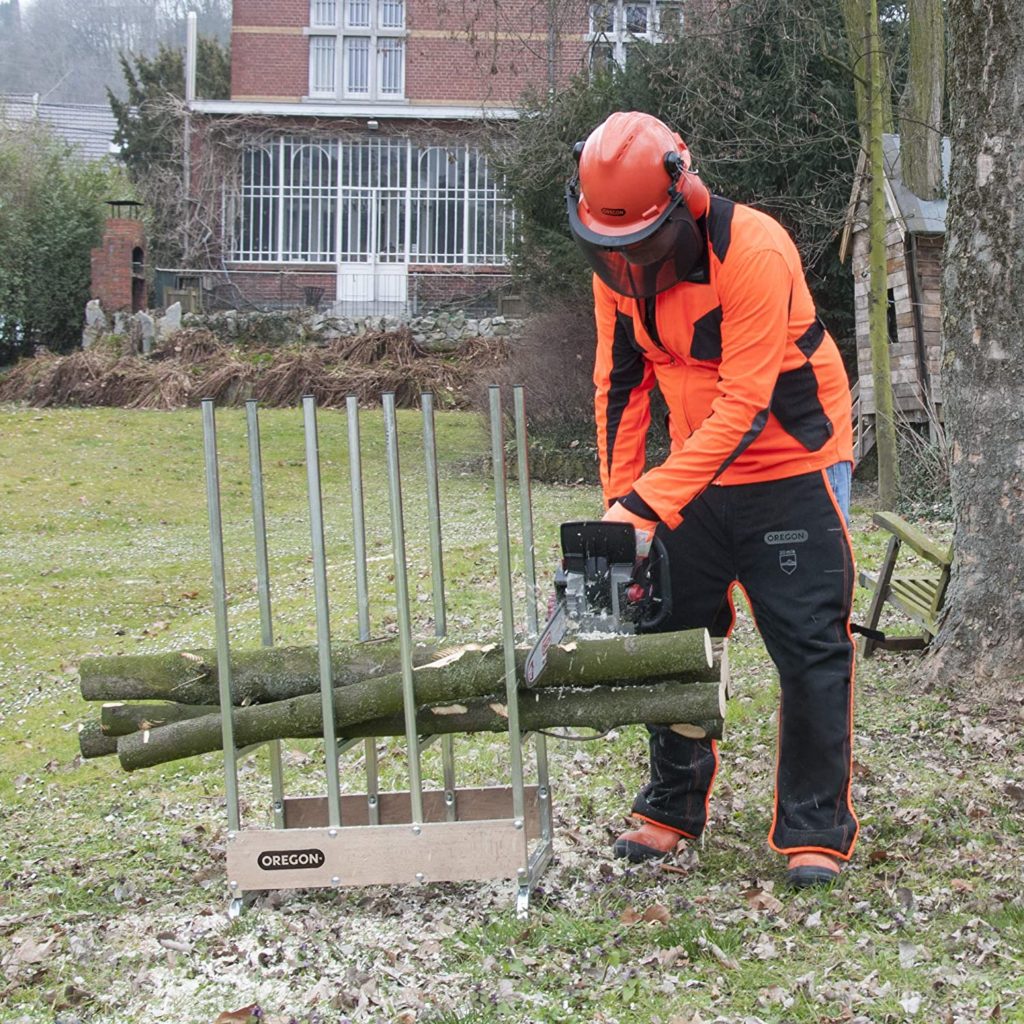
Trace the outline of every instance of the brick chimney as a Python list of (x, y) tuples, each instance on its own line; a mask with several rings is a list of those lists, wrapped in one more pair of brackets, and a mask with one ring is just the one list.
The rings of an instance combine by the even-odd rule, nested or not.
[(106, 312), (123, 311), (134, 312), (146, 308), (145, 237), (142, 221), (128, 214), (133, 213), (140, 204), (133, 201), (108, 201), (114, 214), (106, 220), (101, 245), (91, 250), (91, 297), (98, 300)]

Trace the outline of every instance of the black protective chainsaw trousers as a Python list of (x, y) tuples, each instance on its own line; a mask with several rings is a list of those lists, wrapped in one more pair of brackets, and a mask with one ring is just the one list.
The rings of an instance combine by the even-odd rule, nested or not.
[[(762, 639), (777, 668), (781, 685), (774, 815), (768, 842), (778, 853), (819, 850), (848, 859), (859, 827), (850, 802), (854, 650), (849, 628), (855, 571), (848, 533), (824, 471), (760, 483), (709, 487), (685, 509), (683, 523), (672, 532), (660, 526), (658, 535), (665, 542), (670, 569), (672, 612), (659, 631), (707, 627), (713, 636), (727, 636), (736, 620), (730, 594), (736, 584), (745, 591)], [(699, 836), (706, 825), (708, 801), (718, 766), (716, 741), (687, 739), (665, 726), (650, 726), (651, 779), (636, 798), (633, 813), (692, 837)]]

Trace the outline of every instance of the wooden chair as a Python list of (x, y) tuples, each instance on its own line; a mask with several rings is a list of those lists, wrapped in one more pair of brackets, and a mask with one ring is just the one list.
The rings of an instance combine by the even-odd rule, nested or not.
[[(874, 590), (865, 624), (868, 629), (875, 632), (885, 603), (895, 607), (921, 627), (922, 635), (917, 637), (887, 637), (883, 639), (867, 636), (863, 639), (862, 655), (869, 658), (875, 649), (908, 650), (923, 649), (935, 634), (947, 587), (952, 559), (952, 545), (945, 546), (932, 540), (922, 531), (894, 513), (878, 512), (873, 515), (874, 523), (890, 534), (887, 550), (877, 574), (863, 570), (859, 574), (860, 585)], [(927, 563), (898, 567), (897, 563), (904, 544)]]

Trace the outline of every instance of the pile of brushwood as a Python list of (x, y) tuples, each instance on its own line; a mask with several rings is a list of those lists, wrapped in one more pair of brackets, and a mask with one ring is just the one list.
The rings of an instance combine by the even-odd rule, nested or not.
[(419, 347), (408, 330), (364, 334), (319, 345), (307, 343), (273, 347), (223, 343), (205, 329), (182, 330), (147, 357), (125, 352), (117, 344), (103, 344), (62, 357), (45, 352), (21, 361), (0, 379), (0, 401), (23, 401), (35, 406), (102, 406), (165, 410), (197, 405), (201, 399), (212, 398), (226, 406), (257, 398), (265, 406), (295, 406), (304, 395), (314, 395), (320, 407), (343, 407), (348, 396), (354, 395), (362, 402), (377, 402), (382, 392), (394, 392), (399, 407), (416, 407), (421, 393), (433, 393), (438, 408), (461, 408), (505, 360), (508, 346), (502, 339), (469, 339), (453, 352), (432, 352)]
[[(564, 727), (606, 730), (637, 721), (670, 724), (684, 736), (721, 737), (728, 685), (728, 669), (724, 649), (714, 650), (704, 629), (671, 634), (582, 638), (549, 650), (546, 668), (533, 688), (526, 689), (524, 675), (528, 649), (516, 649), (519, 724), (524, 731)], [(84, 725), (79, 734), (81, 752), (87, 758), (116, 753), (124, 770), (131, 771), (223, 748), (217, 656), (208, 650), (84, 659), (80, 666), (81, 690), (85, 700), (102, 702), (98, 718)], [(324, 734), (318, 650), (311, 648), (268, 648), (231, 654), (231, 671), (234, 741), (238, 748), (278, 739), (314, 738)], [(413, 679), (416, 700), (416, 728), (420, 735), (506, 731), (508, 724), (505, 654), (499, 643), (468, 645), (447, 653), (416, 646)], [(335, 731), (344, 738), (405, 735), (403, 682), (398, 641), (390, 640), (334, 649), (331, 661)]]

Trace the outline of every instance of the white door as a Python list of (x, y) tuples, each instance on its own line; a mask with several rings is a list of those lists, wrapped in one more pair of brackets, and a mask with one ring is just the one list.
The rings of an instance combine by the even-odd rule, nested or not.
[(399, 313), (405, 312), (408, 296), (408, 265), (404, 242), (404, 196), (400, 193), (388, 194), (393, 191), (361, 187), (347, 187), (341, 189), (340, 198), (337, 297), (340, 313), (353, 315)]

